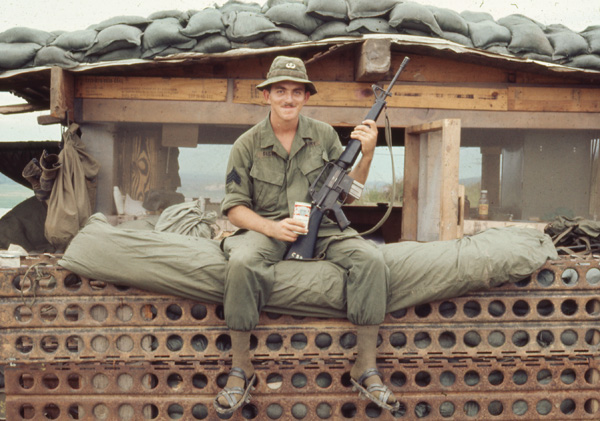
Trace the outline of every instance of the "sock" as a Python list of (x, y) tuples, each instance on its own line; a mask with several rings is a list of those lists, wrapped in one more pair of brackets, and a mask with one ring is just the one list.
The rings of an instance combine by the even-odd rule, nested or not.
[[(254, 369), (250, 357), (250, 341), (251, 331), (238, 331), (230, 330), (230, 334), (232, 347), (232, 367), (238, 367), (245, 371), (247, 379), (250, 379), (254, 373)], [(229, 376), (226, 387), (241, 387), (243, 390), (245, 385), (243, 380), (235, 376)], [(229, 407), (227, 400), (222, 396), (218, 401), (221, 406), (225, 407)], [(234, 398), (241, 398), (237, 395), (234, 395)]]
[[(352, 378), (358, 380), (360, 377), (367, 369), (376, 368), (376, 357), (377, 353), (376, 349), (379, 329), (379, 325), (361, 325), (357, 327), (357, 357), (355, 363), (350, 372)], [(382, 379), (375, 375), (364, 380), (363, 385), (365, 388), (373, 383), (383, 384)], [(393, 404), (398, 400), (392, 395), (388, 399), (387, 404)], [(379, 397), (380, 393), (374, 392), (375, 396)]]

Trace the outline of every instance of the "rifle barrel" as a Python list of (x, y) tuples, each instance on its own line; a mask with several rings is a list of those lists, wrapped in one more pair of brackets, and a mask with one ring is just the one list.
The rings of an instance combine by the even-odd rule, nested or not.
[(386, 92), (385, 91), (385, 96), (389, 96), (389, 94), (397, 79), (402, 71), (409, 61), (409, 57), (406, 56), (403, 60), (398, 70), (390, 83)]

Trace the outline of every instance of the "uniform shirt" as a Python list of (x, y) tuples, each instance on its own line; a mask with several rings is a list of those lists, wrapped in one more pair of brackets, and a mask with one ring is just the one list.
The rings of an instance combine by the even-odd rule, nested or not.
[[(298, 127), (289, 155), (276, 137), (271, 126), (269, 116), (239, 137), (234, 144), (230, 154), (227, 168), (226, 189), (225, 197), (221, 205), (221, 210), (225, 215), (233, 206), (242, 205), (248, 207), (259, 215), (272, 220), (281, 220), (293, 214), (295, 202), (311, 202), (309, 188), (327, 162), (337, 159), (344, 150), (334, 128), (328, 124), (300, 115)], [(326, 236), (341, 234), (337, 224), (324, 216), (318, 236)], [(350, 234), (355, 232), (348, 227), (343, 234)]]

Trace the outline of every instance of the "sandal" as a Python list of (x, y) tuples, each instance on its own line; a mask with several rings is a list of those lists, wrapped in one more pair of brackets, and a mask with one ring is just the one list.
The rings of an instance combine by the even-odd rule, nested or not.
[[(350, 377), (350, 381), (354, 385), (353, 390), (358, 390), (359, 396), (367, 398), (382, 408), (394, 412), (399, 410), (401, 405), (399, 400), (392, 404), (387, 404), (388, 400), (392, 393), (388, 387), (382, 384), (376, 383), (370, 385), (365, 388), (363, 384), (366, 379), (372, 376), (376, 375), (381, 378), (382, 376), (380, 372), (375, 368), (367, 369), (360, 377), (358, 381)], [(381, 397), (377, 397), (373, 392), (379, 392)]]
[[(251, 398), (250, 391), (254, 389), (254, 385), (256, 380), (256, 376), (255, 372), (249, 380), (248, 380), (244, 371), (240, 368), (236, 367), (232, 367), (229, 374), (230, 376), (234, 376), (244, 380), (244, 390), (240, 387), (224, 387), (217, 395), (213, 402), (216, 411), (221, 414), (230, 414), (237, 410), (242, 405), (245, 403), (249, 403)], [(224, 397), (228, 403), (229, 407), (222, 406), (218, 400), (220, 397)], [(233, 395), (239, 395), (239, 399), (234, 398)]]

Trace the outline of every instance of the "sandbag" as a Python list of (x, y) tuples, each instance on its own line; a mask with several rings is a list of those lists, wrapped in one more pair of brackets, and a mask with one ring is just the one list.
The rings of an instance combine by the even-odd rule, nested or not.
[(32, 63), (38, 50), (40, 50), (42, 46), (35, 43), (0, 43), (0, 69), (17, 69), (25, 67), (31, 63)]
[(175, 9), (165, 10), (155, 12), (149, 15), (148, 19), (152, 21), (157, 20), (168, 18), (174, 18), (178, 20), (182, 25), (190, 18), (187, 12), (183, 12)]
[(185, 28), (180, 30), (181, 34), (191, 38), (199, 38), (214, 34), (225, 35), (225, 26), (222, 21), (222, 15), (220, 11), (214, 8), (207, 8), (191, 16)]
[(231, 20), (236, 13), (241, 12), (248, 12), (252, 13), (261, 14), (262, 12), (262, 7), (260, 4), (252, 2), (253, 3), (248, 3), (236, 0), (229, 0), (217, 9), (223, 14), (223, 21), (226, 26), (230, 24)]
[(226, 23), (227, 27), (226, 32), (228, 38), (233, 42), (245, 43), (259, 39), (270, 33), (277, 32), (279, 29), (266, 17), (259, 13), (243, 11), (239, 12), (233, 12)]
[(0, 43), (33, 43), (44, 46), (53, 41), (56, 36), (52, 33), (36, 29), (24, 27), (14, 27), (0, 33)]
[(267, 10), (265, 16), (278, 25), (287, 26), (295, 29), (306, 35), (310, 35), (318, 26), (322, 24), (322, 21), (312, 16), (307, 14), (307, 7), (301, 3), (287, 3), (275, 6)]
[(271, 33), (265, 36), (263, 40), (267, 45), (271, 46), (286, 45), (290, 45), (296, 43), (308, 41), (309, 37), (305, 34), (299, 31), (292, 28), (281, 27), (278, 32)]
[(137, 59), (141, 58), (142, 54), (142, 46), (136, 46), (132, 48), (124, 48), (112, 51), (102, 54), (98, 56), (88, 56), (94, 58), (98, 61), (115, 61), (122, 60)]
[(565, 63), (564, 64), (568, 66), (586, 69), (595, 70), (600, 70), (600, 55), (596, 54), (584, 54), (586, 55), (581, 55), (574, 57)]
[(308, 0), (307, 7), (307, 13), (310, 15), (322, 20), (339, 20), (344, 21), (348, 20), (348, 8), (346, 0)]
[(325, 23), (316, 29), (310, 36), (310, 40), (316, 41), (318, 40), (342, 36), (360, 36), (361, 34), (355, 31), (348, 31), (348, 24), (344, 22), (340, 21), (331, 21)]
[(423, 5), (412, 2), (398, 3), (390, 12), (389, 22), (390, 26), (395, 28), (400, 32), (411, 30), (415, 30), (423, 32), (437, 35), (438, 37), (442, 35), (442, 30), (430, 9)]
[(454, 32), (450, 32), (444, 31), (441, 36), (441, 38), (458, 43), (459, 44), (470, 47), (473, 47), (473, 44), (471, 38), (462, 34)]
[(511, 40), (508, 46), (508, 50), (515, 55), (520, 55), (528, 53), (533, 53), (545, 56), (552, 56), (553, 52), (552, 46), (543, 31), (541, 24), (521, 15), (512, 15), (498, 20), (499, 24), (509, 29), (511, 33)]
[(48, 45), (59, 47), (67, 51), (86, 51), (94, 45), (97, 35), (97, 30), (86, 29), (88, 30), (79, 30), (71, 32), (62, 33), (51, 43)]
[[(58, 264), (76, 274), (117, 284), (212, 303), (221, 303), (226, 261), (217, 241), (164, 232), (121, 229), (111, 226), (102, 214), (94, 214), (72, 241)], [(470, 291), (494, 287), (506, 282), (516, 282), (528, 276), (550, 259), (557, 259), (557, 253), (548, 236), (536, 230), (511, 227), (489, 230), (471, 237), (458, 240), (423, 243), (411, 242), (384, 245), (380, 247), (390, 270), (390, 279), (387, 312), (393, 312), (421, 303), (462, 295)], [(275, 264), (276, 282), (265, 310), (302, 316), (345, 317), (345, 276), (342, 268), (330, 262), (283, 261)]]
[(444, 8), (441, 8), (433, 6), (427, 6), (431, 11), (437, 22), (442, 31), (447, 32), (452, 32), (461, 34), (464, 36), (469, 36), (469, 31), (467, 21), (459, 14), (456, 11)]
[(592, 54), (600, 54), (600, 26), (590, 26), (580, 33), (587, 41), (589, 45), (589, 52)]
[(45, 224), (45, 238), (59, 250), (63, 250), (86, 222), (93, 210), (95, 201), (95, 179), (99, 170), (99, 163), (85, 151), (85, 146), (77, 133), (79, 128), (78, 124), (71, 124), (63, 134), (63, 147), (57, 160), (60, 165), (48, 203), (48, 213)]
[(72, 68), (76, 67), (80, 64), (73, 55), (72, 53), (56, 46), (48, 46), (40, 49), (36, 54), (34, 61), (34, 66), (57, 66), (63, 68)]
[(352, 32), (357, 32), (361, 34), (376, 33), (397, 33), (398, 31), (390, 26), (387, 20), (380, 18), (358, 18), (360, 19), (355, 19), (349, 22), (347, 29), (347, 31)]
[(471, 22), (475, 23), (483, 21), (494, 21), (494, 19), (492, 15), (486, 12), (485, 12), (464, 11), (460, 13), (460, 16), (464, 18), (467, 22)]
[(141, 46), (142, 32), (138, 27), (120, 24), (109, 26), (109, 27), (100, 31), (93, 46), (86, 52), (86, 56), (93, 55), (101, 55), (113, 51), (124, 49), (128, 49)]
[(213, 35), (202, 39), (200, 39), (192, 51), (197, 52), (210, 54), (211, 53), (215, 53), (224, 52), (230, 50), (232, 47), (231, 43), (227, 37), (222, 35)]
[(142, 42), (142, 47), (144, 51), (142, 57), (149, 57), (169, 47), (174, 47), (180, 49), (191, 49), (196, 45), (196, 41), (180, 33), (183, 29), (178, 19), (174, 18), (163, 18), (152, 22), (145, 31)]
[(258, 49), (267, 48), (270, 46), (262, 39), (256, 39), (258, 40), (254, 40), (246, 42), (232, 42), (231, 45), (233, 49), (247, 48), (250, 49)]
[(491, 20), (483, 20), (485, 21), (473, 22), (468, 22), (469, 34), (474, 46), (478, 48), (487, 49), (494, 46), (502, 46), (506, 47), (511, 41), (511, 33), (509, 29)]
[(586, 39), (579, 34), (572, 31), (563, 25), (549, 25), (546, 29), (545, 33), (554, 50), (553, 57), (552, 55), (553, 60), (562, 60), (583, 54), (587, 54), (589, 47)]
[(119, 25), (124, 25), (136, 27), (142, 30), (146, 28), (153, 20), (139, 16), (131, 15), (124, 15), (122, 16), (116, 16), (103, 21), (97, 24), (91, 25), (86, 29), (91, 29), (95, 30), (99, 32), (104, 30), (112, 26)]
[(376, 17), (380, 17), (384, 16), (398, 4), (400, 0), (381, 0), (377, 1), (369, 0), (347, 0), (348, 12), (348, 17), (350, 20), (359, 18)]

